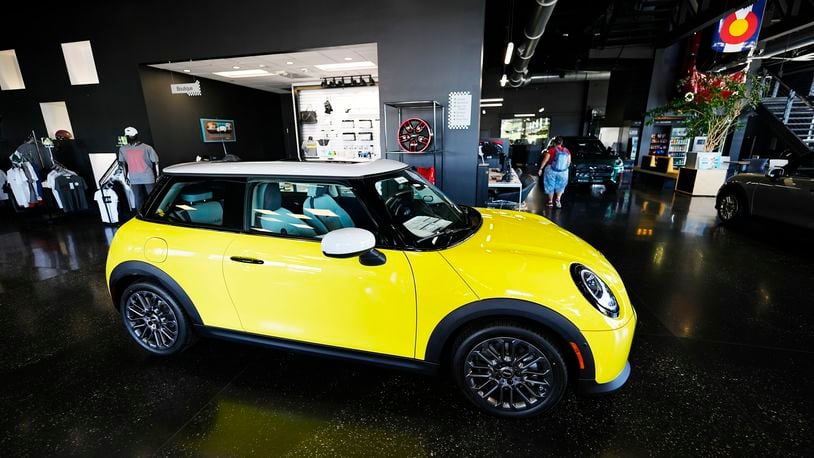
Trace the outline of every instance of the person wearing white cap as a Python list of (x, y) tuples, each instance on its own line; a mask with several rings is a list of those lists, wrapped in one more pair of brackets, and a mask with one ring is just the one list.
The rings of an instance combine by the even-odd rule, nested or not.
[(140, 208), (153, 188), (159, 172), (159, 159), (157, 153), (151, 146), (141, 142), (138, 138), (138, 131), (133, 127), (128, 127), (123, 130), (129, 144), (120, 147), (118, 153), (118, 160), (125, 170), (125, 176), (131, 187), (134, 195), (136, 208)]

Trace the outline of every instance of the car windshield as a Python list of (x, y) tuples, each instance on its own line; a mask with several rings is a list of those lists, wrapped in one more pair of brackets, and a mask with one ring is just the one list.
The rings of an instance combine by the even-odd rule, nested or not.
[(468, 215), (476, 211), (459, 207), (448, 199), (444, 194), (420, 175), (410, 170), (404, 170), (376, 181), (375, 186), (376, 191), (383, 201), (389, 214), (402, 231), (416, 246), (430, 248), (442, 246), (467, 236), (479, 224)]
[(608, 152), (602, 143), (597, 139), (584, 138), (586, 139), (565, 139), (564, 144), (571, 153), (575, 155), (600, 156), (610, 157), (614, 155)]

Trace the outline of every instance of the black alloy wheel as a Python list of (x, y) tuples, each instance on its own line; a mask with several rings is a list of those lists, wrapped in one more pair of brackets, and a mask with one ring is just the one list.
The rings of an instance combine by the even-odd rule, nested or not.
[(471, 332), (459, 339), (451, 362), (456, 382), (467, 398), (480, 409), (496, 416), (522, 418), (550, 412), (560, 401), (565, 392), (568, 378), (567, 369), (560, 351), (547, 339), (535, 331), (511, 324), (497, 324)]
[(722, 191), (718, 201), (717, 210), (719, 219), (726, 225), (735, 225), (740, 223), (745, 219), (746, 211), (746, 201), (735, 189), (729, 188)]
[(173, 297), (162, 288), (147, 282), (140, 282), (129, 286), (123, 293), (120, 306), (124, 324), (131, 338), (144, 349), (153, 354), (165, 356), (177, 353), (185, 347), (189, 340), (190, 334), (189, 327), (186, 317)]

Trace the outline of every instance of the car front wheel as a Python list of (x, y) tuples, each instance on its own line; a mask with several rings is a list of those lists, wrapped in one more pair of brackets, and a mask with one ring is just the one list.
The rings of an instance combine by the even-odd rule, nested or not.
[(138, 282), (126, 288), (122, 296), (120, 308), (124, 324), (131, 338), (144, 349), (153, 354), (165, 356), (180, 352), (189, 341), (190, 333), (188, 322), (184, 314), (174, 298), (162, 288), (147, 282)]
[(724, 189), (721, 193), (718, 204), (717, 209), (718, 216), (723, 223), (727, 225), (734, 225), (742, 222), (746, 216), (746, 203), (744, 198), (735, 190), (731, 189)]
[(560, 402), (567, 385), (567, 369), (560, 350), (542, 335), (532, 330), (510, 324), (500, 324), (478, 329), (459, 338), (452, 358), (452, 366), (456, 382), (467, 398), (480, 409), (494, 415), (504, 417), (528, 417), (549, 412)]

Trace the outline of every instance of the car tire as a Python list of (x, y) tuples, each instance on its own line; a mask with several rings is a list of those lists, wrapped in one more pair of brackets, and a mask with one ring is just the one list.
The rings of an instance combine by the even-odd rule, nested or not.
[(717, 213), (719, 218), (724, 225), (733, 226), (739, 225), (746, 219), (748, 206), (746, 200), (740, 191), (732, 187), (727, 187), (722, 190), (718, 196), (717, 209)]
[(568, 371), (561, 352), (553, 342), (537, 331), (509, 323), (498, 323), (466, 332), (457, 339), (453, 347), (451, 366), (456, 384), (470, 402), (483, 411), (499, 417), (520, 418), (535, 416), (550, 412), (557, 406), (565, 393), (568, 381)]
[(191, 332), (187, 318), (173, 296), (161, 287), (149, 282), (137, 282), (127, 287), (123, 292), (120, 303), (120, 310), (124, 326), (130, 336), (141, 348), (154, 355), (166, 356), (176, 354), (183, 350), (190, 342)]

